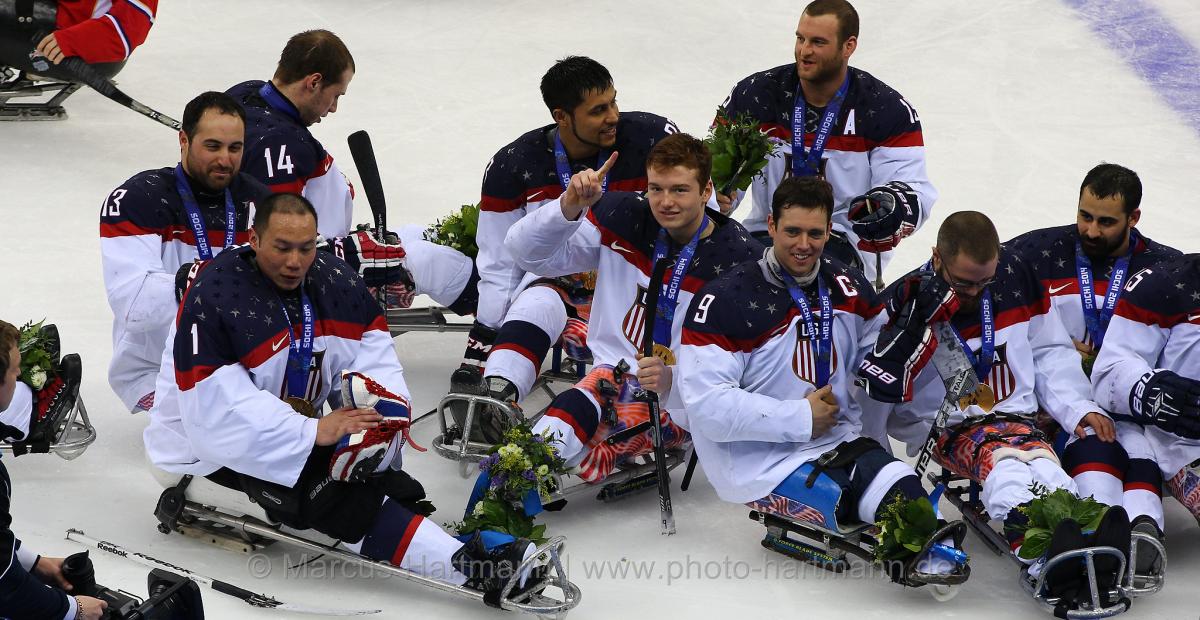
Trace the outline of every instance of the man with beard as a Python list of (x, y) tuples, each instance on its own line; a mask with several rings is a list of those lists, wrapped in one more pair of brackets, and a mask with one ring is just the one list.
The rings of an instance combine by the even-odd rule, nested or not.
[[(819, 176), (834, 187), (833, 235), (825, 251), (848, 264), (861, 266), (869, 279), (877, 279), (877, 266), (886, 267), (894, 247), (926, 221), (938, 194), (927, 177), (921, 123), (914, 108), (897, 92), (872, 75), (848, 64), (858, 42), (859, 17), (854, 7), (844, 0), (816, 0), (805, 7), (795, 31), (795, 62), (754, 74), (737, 83), (723, 105), (731, 119), (747, 113), (780, 146), (752, 185), (753, 205), (744, 225), (767, 243), (766, 223), (774, 190), (788, 176)], [(742, 196), (718, 197), (724, 210), (736, 208)]]
[[(960, 400), (939, 436), (932, 456), (944, 469), (981, 485), (980, 499), (989, 517), (1003, 522), (1014, 553), (1023, 542), (1022, 526), (1029, 519), (1021, 509), (1035, 500), (1035, 487), (1050, 491), (1062, 489), (1083, 497), (1042, 434), (1034, 428), (1034, 414), (1043, 409), (1083, 445), (1115, 441), (1114, 423), (1091, 398), (1092, 391), (1056, 310), (1025, 260), (1000, 245), (994, 225), (982, 212), (964, 211), (949, 215), (939, 229), (931, 261), (889, 286), (883, 294), (889, 317), (872, 352), (864, 360), (858, 372), (871, 399), (894, 407), (863, 404), (865, 414), (886, 416), (889, 434), (907, 445), (909, 455), (915, 455), (926, 441), (934, 418), (947, 394), (939, 371), (927, 364), (938, 339), (932, 332), (933, 322), (947, 320), (979, 379), (978, 391)], [(1105, 518), (1109, 523), (1086, 540), (1076, 524), (1054, 534), (1049, 555), (1094, 544), (1114, 546), (1127, 554), (1130, 546), (1129, 521), (1122, 507), (1114, 505)], [(1060, 574), (1049, 575), (1050, 589), (1063, 597), (1085, 594), (1079, 587), (1082, 573)], [(1094, 561), (1103, 598), (1120, 577), (1114, 557)], [(1041, 566), (1033, 564), (1026, 574), (1033, 579)]]
[[(1135, 227), (1140, 219), (1141, 182), (1136, 172), (1116, 164), (1102, 163), (1089, 170), (1080, 186), (1076, 224), (1030, 231), (1008, 242), (1005, 247), (1024, 258), (1032, 268), (1083, 359), (1084, 370), (1089, 374), (1119, 300), (1130, 278), (1180, 254), (1178, 250), (1146, 238)], [(1138, 530), (1161, 538), (1164, 521), (1161, 494), (1163, 478), (1141, 425), (1120, 420), (1116, 424), (1118, 442), (1081, 443), (1072, 438), (1062, 452), (1064, 467), (1073, 477), (1082, 493), (1109, 505), (1123, 505)], [(1139, 572), (1152, 571), (1156, 558), (1147, 552), (1139, 555)]]
[[(100, 224), (102, 264), (107, 297), (114, 314), (112, 359), (109, 369), (109, 383), (130, 411), (148, 411), (153, 403), (155, 380), (171, 321), (176, 313), (176, 279), (181, 266), (212, 258), (227, 247), (248, 242), (255, 204), (271, 194), (269, 189), (240, 170), (243, 151), (245, 115), (242, 107), (227, 94), (209, 91), (198, 96), (186, 105), (179, 137), (181, 157), (178, 166), (144, 171), (132, 177), (108, 195), (101, 209)], [(380, 245), (366, 232), (360, 232), (335, 240), (330, 249), (340, 249), (346, 260), (374, 286), (401, 279), (403, 268), (396, 247)]]

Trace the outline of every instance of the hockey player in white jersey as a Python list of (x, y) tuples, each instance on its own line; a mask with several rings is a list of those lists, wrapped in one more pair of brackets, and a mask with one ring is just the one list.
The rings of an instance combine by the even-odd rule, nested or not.
[[(157, 395), (143, 439), (152, 465), (169, 473), (201, 476), (258, 500), (272, 519), (298, 529), (316, 529), (356, 553), (448, 582), (495, 593), (505, 584), (504, 574), (534, 550), (526, 539), (512, 540), (489, 551), (477, 537), (465, 545), (425, 518), (431, 510), (421, 485), (400, 468), (410, 414), (407, 386), (381, 311), (365, 284), (342, 259), (316, 250), (317, 220), (313, 206), (297, 194), (275, 194), (258, 206), (249, 245), (226, 250), (201, 271), (186, 293), (158, 376)], [(332, 411), (321, 414), (327, 401)]]
[[(860, 266), (872, 281), (880, 281), (876, 263), (886, 267), (897, 244), (926, 222), (938, 194), (927, 176), (921, 123), (913, 106), (896, 91), (872, 75), (848, 64), (858, 45), (859, 15), (852, 5), (844, 0), (817, 0), (806, 5), (795, 31), (795, 62), (750, 75), (735, 86), (723, 105), (731, 117), (748, 113), (780, 147), (751, 187), (753, 204), (744, 224), (764, 241), (773, 190), (788, 176), (818, 176), (830, 182), (834, 189), (833, 236), (826, 251), (848, 264)], [(737, 195), (730, 207), (735, 208), (743, 196)], [(729, 197), (718, 197), (728, 205)]]
[[(1004, 244), (1007, 249), (1022, 256), (1032, 268), (1083, 359), (1085, 371), (1090, 373), (1095, 357), (1105, 341), (1106, 332), (1116, 306), (1131, 276), (1180, 255), (1179, 251), (1148, 238), (1135, 227), (1141, 216), (1142, 183), (1135, 172), (1118, 164), (1102, 163), (1090, 169), (1080, 185), (1075, 224), (1030, 231)], [(1134, 529), (1161, 538), (1164, 519), (1161, 497), (1163, 478), (1141, 425), (1127, 421), (1115, 421), (1117, 442), (1079, 441), (1077, 437), (1060, 432), (1058, 443), (1070, 437), (1061, 453), (1064, 469), (1073, 476), (1081, 494), (1111, 505), (1122, 505), (1130, 516)], [(1163, 564), (1147, 549), (1138, 556), (1139, 573), (1152, 574)]]
[[(604, 180), (620, 156), (614, 152), (598, 170), (587, 169), (573, 175), (561, 197), (512, 225), (505, 242), (521, 269), (546, 277), (596, 270), (597, 278), (589, 328), (589, 343), (596, 365), (574, 388), (560, 393), (534, 427), (534, 432), (553, 431), (563, 458), (587, 482), (603, 481), (621, 462), (651, 450), (649, 411), (645, 402), (633, 402), (632, 394), (639, 385), (660, 395), (664, 447), (685, 445), (688, 436), (666, 415), (684, 406), (672, 378), (686, 306), (697, 289), (720, 274), (758, 256), (761, 248), (738, 223), (705, 206), (711, 195), (711, 156), (702, 142), (686, 134), (671, 135), (656, 144), (646, 158), (647, 195), (603, 190)], [(651, 312), (655, 356), (644, 358), (639, 353), (647, 318)], [(648, 281), (654, 263), (673, 257), (675, 261), (662, 283)], [(645, 308), (647, 287), (663, 287), (658, 308)], [(609, 443), (606, 437), (630, 428), (623, 440)], [(615, 373), (623, 361), (637, 372)], [(609, 381), (618, 389), (609, 394), (600, 387)]]
[(1200, 521), (1200, 255), (1188, 254), (1165, 261), (1132, 274), (1108, 326), (1104, 343), (1093, 367), (1092, 380), (1097, 401), (1123, 420), (1130, 420), (1144, 427), (1144, 439), (1172, 495)]
[[(832, 188), (821, 178), (799, 177), (784, 180), (775, 191), (768, 227), (773, 243), (758, 261), (744, 263), (703, 286), (693, 297), (683, 330), (676, 385), (686, 406), (676, 421), (689, 430), (708, 478), (721, 498), (788, 520), (836, 530), (857, 522), (877, 524), (897, 502), (901, 511), (927, 496), (913, 467), (895, 458), (875, 440), (860, 436), (860, 408), (856, 401), (855, 370), (873, 344), (883, 318), (872, 288), (859, 271), (821, 253), (831, 232)], [(912, 586), (961, 584), (969, 574), (965, 557), (954, 554), (962, 564), (932, 554), (932, 546), (960, 547), (967, 528), (962, 522), (935, 521), (931, 512), (920, 552), (909, 550), (885, 564), (894, 581)], [(813, 486), (818, 476), (830, 479), (837, 490), (829, 494), (837, 513), (829, 516), (813, 509), (826, 486)]]
[[(241, 106), (226, 94), (211, 91), (195, 97), (185, 108), (179, 137), (180, 161), (177, 166), (139, 172), (109, 194), (102, 205), (100, 216), (101, 258), (107, 297), (113, 312), (113, 356), (109, 369), (109, 383), (130, 412), (147, 411), (153, 404), (155, 379), (168, 330), (177, 310), (176, 279), (181, 268), (199, 260), (210, 260), (225, 248), (247, 242), (256, 203), (271, 195), (267, 188), (250, 176), (239, 171), (243, 157), (245, 114)], [(339, 252), (373, 286), (385, 286), (411, 278), (402, 262), (403, 248), (378, 242), (368, 231), (356, 231), (348, 236), (334, 239), (327, 249)]]
[[(1074, 347), (1052, 305), (1025, 261), (1001, 247), (993, 224), (982, 212), (964, 211), (949, 215), (939, 229), (931, 261), (889, 286), (882, 296), (891, 318), (858, 371), (873, 402), (864, 401), (864, 415), (886, 415), (889, 434), (907, 445), (910, 456), (922, 448), (947, 389), (935, 369), (925, 365), (937, 340), (929, 327), (937, 319), (925, 310), (956, 300), (949, 323), (979, 378), (979, 389), (961, 402), (938, 437), (933, 457), (946, 470), (981, 485), (981, 500), (989, 518), (1002, 521), (1014, 553), (1022, 543), (1021, 525), (1028, 521), (1021, 508), (1035, 499), (1034, 487), (1079, 493), (1043, 435), (1034, 428), (1034, 414), (1042, 409), (1083, 441), (1114, 441), (1113, 422), (1094, 401)], [(1048, 556), (1090, 544), (1113, 546), (1128, 555), (1131, 540), (1129, 520), (1121, 506), (1110, 507), (1100, 530), (1085, 539), (1074, 521), (1064, 519), (1050, 544)], [(1090, 603), (1081, 565), (1072, 563), (1047, 576), (1053, 590), (1069, 607)], [(1107, 597), (1122, 577), (1115, 557), (1095, 559), (1102, 606), (1117, 605)], [(1031, 579), (1041, 568), (1040, 562), (1028, 568)]]

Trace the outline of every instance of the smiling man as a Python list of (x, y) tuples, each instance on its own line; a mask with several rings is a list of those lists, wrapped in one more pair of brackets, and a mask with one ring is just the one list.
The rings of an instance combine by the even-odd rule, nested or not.
[[(1090, 372), (1125, 288), (1161, 264), (1180, 255), (1180, 251), (1147, 238), (1135, 228), (1141, 217), (1142, 184), (1136, 172), (1114, 163), (1100, 163), (1087, 173), (1080, 186), (1075, 224), (1030, 231), (1006, 243), (1006, 247), (1023, 258), (1031, 266), (1082, 357), (1085, 371)], [(1071, 440), (1062, 452), (1064, 467), (1072, 474), (1082, 493), (1112, 505), (1123, 505), (1133, 520), (1135, 529), (1161, 538), (1164, 521), (1161, 493), (1163, 478), (1144, 427), (1129, 421), (1116, 421), (1117, 443), (1084, 444)], [(1158, 560), (1146, 551), (1139, 555), (1139, 572), (1152, 571)]]
[[(723, 105), (731, 117), (748, 113), (780, 147), (751, 187), (753, 206), (745, 221), (746, 227), (764, 241), (773, 192), (783, 179), (793, 176), (817, 176), (828, 181), (834, 188), (833, 234), (825, 251), (852, 265), (861, 266), (870, 279), (875, 279), (877, 252), (886, 267), (894, 247), (926, 221), (938, 194), (927, 177), (921, 124), (914, 107), (892, 88), (867, 72), (848, 64), (858, 44), (859, 16), (854, 7), (844, 0), (817, 0), (805, 6), (795, 30), (794, 62), (750, 75), (735, 86)], [(718, 197), (723, 209), (736, 209), (742, 196)]]
[[(484, 172), (478, 234), (479, 306), (461, 366), (452, 379), (452, 391), (482, 392), (481, 377), (486, 377), (494, 395), (504, 400), (517, 400), (528, 394), (547, 352), (570, 324), (577, 343), (584, 338), (592, 289), (590, 279), (576, 273), (548, 280), (527, 274), (504, 247), (504, 237), (513, 224), (561, 195), (572, 175), (588, 168), (599, 169), (613, 151), (622, 154), (608, 173), (603, 189), (619, 191), (642, 191), (646, 189), (646, 156), (652, 146), (678, 130), (668, 118), (644, 112), (620, 112), (612, 77), (606, 67), (588, 57), (570, 56), (556, 62), (541, 79), (541, 95), (554, 123), (527, 132), (495, 153)], [(465, 407), (459, 407), (457, 416), (465, 415)]]
[[(505, 241), (519, 267), (541, 276), (550, 277), (597, 270), (588, 342), (596, 362), (591, 372), (571, 389), (560, 393), (534, 427), (534, 432), (552, 431), (562, 457), (588, 482), (602, 481), (624, 460), (651, 449), (650, 430), (612, 443), (603, 440), (612, 433), (650, 421), (647, 404), (632, 401), (632, 393), (639, 385), (660, 395), (663, 412), (681, 413), (683, 403), (674, 384), (675, 359), (686, 308), (695, 292), (706, 282), (761, 254), (762, 249), (738, 223), (705, 206), (711, 195), (711, 156), (702, 142), (687, 134), (676, 134), (659, 141), (645, 158), (646, 196), (630, 192), (604, 191), (605, 181), (619, 160), (615, 152), (596, 170), (589, 168), (573, 175), (561, 197), (512, 226)], [(664, 446), (676, 446), (687, 442), (686, 433), (668, 419), (663, 422)], [(643, 359), (640, 353), (648, 316), (652, 317), (655, 356)], [(649, 282), (654, 263), (661, 259), (674, 261), (663, 282)], [(646, 308), (646, 291), (652, 285), (662, 289), (657, 308)], [(636, 371), (623, 374), (614, 372), (622, 360)], [(604, 394), (603, 381), (617, 385), (617, 394)]]

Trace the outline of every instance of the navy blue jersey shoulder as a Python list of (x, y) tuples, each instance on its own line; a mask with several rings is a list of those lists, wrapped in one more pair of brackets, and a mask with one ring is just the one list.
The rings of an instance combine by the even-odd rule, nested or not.
[[(304, 125), (285, 112), (275, 109), (258, 92), (266, 82), (261, 80), (250, 80), (231, 87), (226, 92), (242, 105), (246, 114), (244, 170), (267, 184), (278, 179), (286, 182), (296, 177), (307, 178), (324, 159), (326, 150)], [(287, 149), (277, 148), (270, 153), (266, 150), (273, 147), (283, 147)], [(267, 154), (273, 160), (268, 163)]]
[[(286, 329), (289, 321), (299, 326), (301, 319), (297, 311), (287, 311), (287, 293), (280, 293), (260, 271), (254, 263), (255, 251), (248, 246), (241, 246), (221, 253), (199, 274), (188, 291), (182, 305), (179, 323), (198, 322), (206, 325), (209, 331), (216, 329), (228, 335), (233, 354), (240, 358)], [(378, 304), (372, 297), (361, 277), (341, 259), (327, 252), (318, 252), (302, 286), (312, 302), (317, 321), (329, 322), (331, 330), (337, 323), (339, 333), (348, 328), (364, 332), (381, 314)]]
[[(129, 179), (116, 190), (124, 190), (115, 214), (110, 208), (103, 217), (101, 221), (113, 223), (121, 221), (129, 221), (142, 228), (155, 230), (190, 226), (178, 190), (173, 166), (140, 172)], [(270, 194), (267, 187), (249, 175), (239, 172), (235, 176), (230, 188), (236, 211), (236, 224), (239, 231), (249, 230), (250, 207)], [(225, 230), (225, 211), (224, 192), (210, 193), (198, 191), (193, 183), (192, 189), (206, 226), (208, 230)], [(109, 203), (115, 199), (110, 195)]]
[[(1077, 275), (1076, 268), (1076, 247), (1079, 237), (1077, 224), (1071, 224), (1028, 231), (1004, 243), (1005, 248), (1025, 259), (1040, 280), (1074, 279)], [(1181, 254), (1178, 250), (1147, 238), (1135, 229), (1133, 252), (1129, 269), (1133, 272)], [(1092, 264), (1096, 281), (1107, 281), (1118, 257), (1110, 257), (1101, 265)]]
[[(994, 279), (987, 289), (990, 293), (993, 301), (993, 311), (996, 316), (1006, 311), (1035, 305), (1039, 307), (1045, 303), (1046, 294), (1029, 263), (1019, 255), (1002, 247)], [(884, 303), (889, 316), (894, 316), (896, 312), (895, 304), (897, 287), (908, 278), (925, 269), (923, 266), (909, 272), (886, 287), (879, 297)], [(978, 312), (967, 313), (960, 310), (954, 317), (952, 322), (956, 328), (978, 327), (981, 321)]]
[[(836, 134), (856, 135), (874, 143), (882, 143), (903, 133), (920, 130), (920, 123), (911, 107), (902, 101), (902, 96), (887, 84), (865, 71), (854, 67), (849, 67), (850, 85), (839, 115)], [(795, 98), (799, 82), (795, 62), (784, 65), (750, 75), (735, 86), (725, 105), (732, 115), (748, 113), (762, 124), (783, 126), (790, 134)], [(810, 108), (806, 124), (806, 132), (814, 132), (821, 116)], [(855, 111), (854, 132), (847, 132), (847, 123), (851, 110)]]
[(1149, 273), (1133, 274), (1122, 294), (1121, 303), (1128, 303), (1162, 316), (1193, 315), (1200, 309), (1200, 253), (1174, 255), (1149, 268)]

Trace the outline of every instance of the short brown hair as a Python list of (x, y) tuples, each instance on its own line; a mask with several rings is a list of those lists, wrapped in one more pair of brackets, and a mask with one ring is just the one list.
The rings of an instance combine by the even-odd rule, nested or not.
[(827, 181), (815, 176), (804, 176), (802, 177), (789, 177), (781, 182), (774, 192), (771, 205), (772, 219), (778, 224), (784, 210), (793, 207), (823, 210), (827, 225), (831, 222), (834, 200), (832, 187)]
[(19, 346), (20, 333), (13, 325), (0, 319), (0, 384), (3, 384), (3, 379), (7, 374), (9, 370), (9, 364), (11, 352)]
[(274, 77), (280, 84), (291, 84), (315, 73), (320, 74), (325, 81), (326, 85), (339, 83), (346, 70), (355, 71), (355, 63), (348, 49), (340, 38), (328, 30), (309, 30), (295, 35), (290, 38), (281, 54)]
[(291, 193), (277, 193), (271, 195), (257, 205), (252, 226), (259, 235), (263, 235), (267, 229), (271, 216), (276, 213), (299, 215), (311, 215), (316, 223), (318, 218), (315, 208), (309, 200), (299, 194)]
[(646, 170), (653, 168), (658, 170), (681, 166), (694, 170), (701, 189), (703, 189), (711, 177), (712, 157), (704, 142), (686, 133), (676, 133), (668, 136), (655, 144), (646, 157)]
[(838, 33), (839, 39), (838, 44), (844, 44), (850, 36), (859, 37), (859, 17), (855, 8), (845, 0), (815, 0), (806, 6), (803, 13), (813, 17), (828, 15), (834, 15), (839, 25)]
[(938, 230), (936, 246), (942, 261), (948, 261), (962, 253), (974, 262), (982, 264), (991, 261), (999, 255), (1000, 244), (997, 232), (992, 221), (983, 213), (975, 211), (959, 211), (948, 216)]

